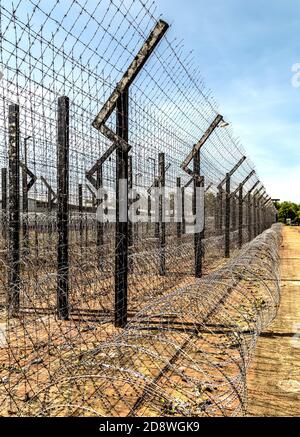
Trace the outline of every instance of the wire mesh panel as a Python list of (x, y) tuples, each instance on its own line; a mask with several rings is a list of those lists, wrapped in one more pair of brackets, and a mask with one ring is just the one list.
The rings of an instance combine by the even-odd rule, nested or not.
[[(18, 0), (11, 3), (0, 1), (1, 114), (0, 119), (1, 211), (0, 266), (0, 402), (2, 415), (232, 415), (245, 413), (246, 391), (246, 368), (260, 330), (274, 316), (278, 303), (278, 259), (279, 229), (263, 232), (275, 222), (275, 212), (242, 146), (233, 136), (230, 125), (223, 119), (192, 58), (181, 42), (168, 38), (168, 24), (161, 20), (153, 2), (110, 0), (80, 2), (76, 0)], [(200, 198), (203, 226), (194, 233), (195, 215)], [(126, 180), (124, 198), (121, 182)], [(125, 221), (121, 217), (125, 200)]]

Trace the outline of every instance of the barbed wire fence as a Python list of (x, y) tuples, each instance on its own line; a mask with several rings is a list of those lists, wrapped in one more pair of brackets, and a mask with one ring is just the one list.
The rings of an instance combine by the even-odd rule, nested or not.
[[(278, 248), (280, 243), (280, 229), (277, 225), (268, 230), (276, 220), (276, 211), (242, 146), (234, 137), (230, 126), (223, 116), (182, 42), (168, 37), (168, 24), (160, 18), (153, 1), (129, 0), (78, 1), (74, 0), (15, 0), (11, 3), (0, 1), (0, 51), (1, 75), (0, 160), (1, 170), (0, 395), (1, 415), (160, 415), (237, 415), (246, 412), (246, 370), (259, 333), (275, 316), (280, 297)], [(184, 202), (188, 192), (192, 191), (192, 210), (195, 215), (197, 188), (201, 188), (205, 227), (195, 233), (190, 232)], [(115, 224), (108, 220), (108, 194), (97, 195), (104, 188), (116, 191), (116, 203), (111, 209), (116, 216)], [(119, 182), (125, 178), (133, 196), (122, 194)], [(122, 220), (120, 216), (124, 201), (128, 215), (137, 220)], [(161, 190), (155, 200), (158, 209), (153, 207), (152, 195), (157, 187)], [(139, 204), (140, 190), (146, 192), (146, 205)], [(100, 222), (97, 212), (101, 209), (106, 220)], [(175, 204), (180, 205), (180, 220), (176, 217)], [(169, 211), (169, 221), (164, 220), (165, 206)]]

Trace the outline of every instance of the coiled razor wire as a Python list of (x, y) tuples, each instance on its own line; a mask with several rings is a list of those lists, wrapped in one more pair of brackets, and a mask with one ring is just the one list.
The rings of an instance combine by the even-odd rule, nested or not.
[[(51, 330), (45, 325), (41, 316), (38, 334), (30, 331), (28, 320), (23, 327), (30, 336), (31, 353), (27, 355), (22, 367), (1, 372), (2, 380), (0, 396), (2, 409), (9, 402), (6, 391), (14, 401), (13, 408), (23, 415), (30, 414), (48, 416), (82, 415), (111, 416), (230, 416), (245, 414), (247, 403), (247, 371), (259, 334), (275, 318), (280, 300), (279, 248), (281, 243), (281, 225), (275, 225), (242, 248), (238, 255), (221, 268), (206, 277), (147, 302), (141, 310), (132, 315), (130, 322), (125, 330), (121, 331), (101, 327), (101, 317), (95, 317), (96, 324), (87, 325), (73, 322), (73, 328), (66, 330), (58, 321), (51, 323)], [(11, 326), (9, 353), (13, 354), (13, 330)], [(47, 335), (47, 344), (41, 344), (44, 330)], [(24, 399), (25, 385), (28, 392)]]

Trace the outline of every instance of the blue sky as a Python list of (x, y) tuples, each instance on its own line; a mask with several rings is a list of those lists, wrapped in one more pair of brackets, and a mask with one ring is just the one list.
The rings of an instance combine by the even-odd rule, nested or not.
[(193, 49), (195, 61), (200, 67), (207, 86), (212, 89), (224, 116), (232, 122), (235, 135), (239, 137), (256, 166), (259, 175), (271, 195), (276, 198), (300, 202), (300, 192), (298, 178), (300, 174), (300, 88), (293, 87), (291, 81), (293, 74), (291, 70), (293, 65), (300, 62), (300, 0), (255, 0), (251, 1), (233, 0), (157, 0), (158, 9), (166, 20), (172, 24), (170, 35), (184, 38), (187, 50)]

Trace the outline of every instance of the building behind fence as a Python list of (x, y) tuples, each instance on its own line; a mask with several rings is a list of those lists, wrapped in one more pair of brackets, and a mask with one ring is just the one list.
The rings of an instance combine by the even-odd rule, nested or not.
[[(233, 136), (230, 124), (222, 115), (182, 42), (169, 38), (169, 24), (159, 19), (154, 2), (110, 0), (80, 2), (76, 0), (54, 1), (39, 0), (6, 2), (1, 0), (0, 29), (1, 96), (0, 137), (1, 193), (0, 367), (1, 375), (0, 396), (1, 414), (22, 415), (115, 415), (238, 414), (245, 410), (245, 368), (267, 308), (271, 321), (278, 303), (278, 288), (268, 286), (268, 275), (278, 281), (277, 261), (278, 231), (261, 234), (276, 221), (276, 211), (242, 146)], [(200, 192), (204, 208), (204, 229), (189, 234), (184, 213), (184, 200), (189, 189), (193, 194), (193, 213)], [(106, 201), (105, 195), (96, 195), (103, 186), (116, 192), (116, 223), (99, 221), (96, 214)], [(144, 209), (136, 207), (139, 198), (123, 193), (119, 188), (120, 179), (126, 179), (129, 189), (144, 190), (149, 198)], [(146, 219), (134, 223), (119, 217), (124, 203)], [(269, 264), (257, 267), (258, 248), (263, 249)], [(156, 187), (160, 189), (156, 215), (150, 198)], [(246, 281), (254, 281), (257, 293), (245, 293)], [(165, 203), (173, 213), (168, 223), (163, 220)], [(174, 198), (180, 205), (180, 221), (174, 218)], [(253, 274), (263, 269), (266, 283), (261, 284)], [(225, 268), (226, 260), (238, 254), (237, 262)], [(247, 331), (253, 332), (253, 343), (240, 334)], [(163, 194), (168, 188), (174, 191), (165, 201)], [(197, 350), (202, 349), (203, 356), (197, 358)], [(223, 266), (218, 276), (212, 272)]]

